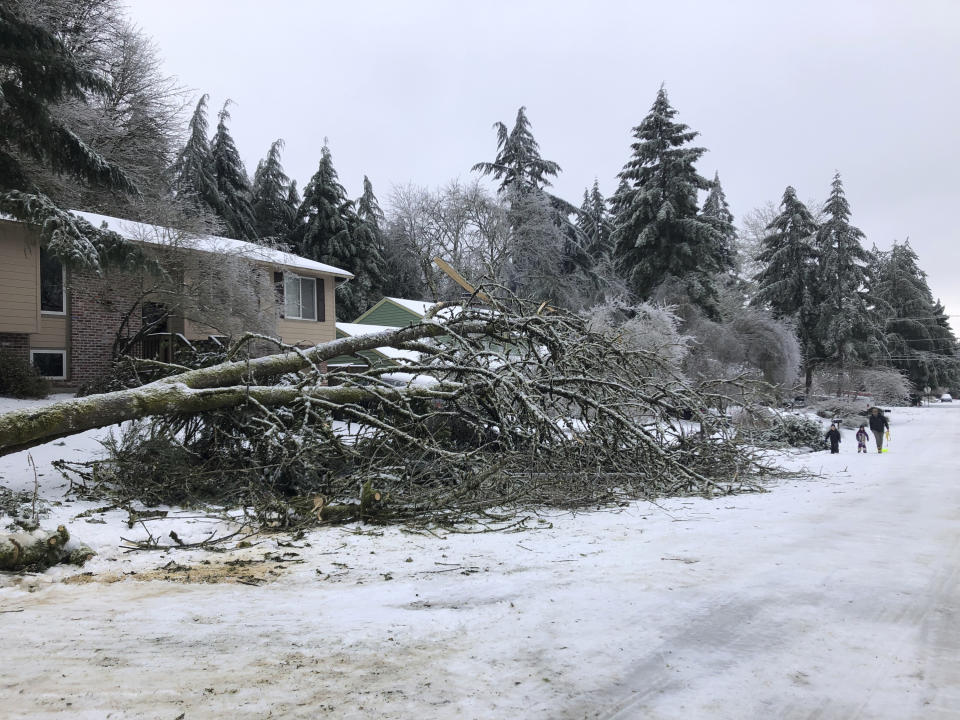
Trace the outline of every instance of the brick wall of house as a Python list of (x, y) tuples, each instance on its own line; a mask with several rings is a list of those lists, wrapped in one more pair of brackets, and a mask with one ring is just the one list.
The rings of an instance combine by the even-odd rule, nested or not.
[(25, 361), (29, 361), (29, 335), (25, 334), (4, 333), (0, 333), (0, 350), (20, 357)]
[[(107, 271), (101, 276), (87, 270), (76, 270), (71, 273), (69, 284), (70, 342), (70, 380), (76, 384), (84, 384), (100, 378), (109, 370), (112, 359), (112, 349), (123, 318), (139, 300), (142, 290), (142, 281), (138, 273)], [(135, 333), (141, 326), (141, 311), (137, 305), (122, 333), (125, 337)]]

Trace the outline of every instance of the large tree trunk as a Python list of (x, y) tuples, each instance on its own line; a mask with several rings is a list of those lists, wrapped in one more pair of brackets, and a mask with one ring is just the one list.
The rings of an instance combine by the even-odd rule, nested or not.
[[(202, 412), (238, 406), (251, 400), (270, 406), (284, 404), (306, 395), (337, 403), (354, 402), (373, 397), (373, 393), (361, 387), (316, 386), (305, 388), (286, 385), (261, 385), (255, 384), (320, 363), (337, 356), (384, 346), (401, 347), (425, 338), (434, 337), (450, 332), (448, 327), (439, 323), (423, 323), (411, 327), (331, 341), (304, 351), (294, 351), (187, 371), (137, 388), (62, 401), (45, 407), (0, 415), (0, 456), (32, 447), (56, 439), (88, 430), (157, 414)], [(389, 393), (431, 396), (443, 395), (443, 388), (412, 387), (388, 391), (378, 387), (376, 397)], [(486, 322), (459, 323), (457, 333), (482, 333), (490, 328)]]

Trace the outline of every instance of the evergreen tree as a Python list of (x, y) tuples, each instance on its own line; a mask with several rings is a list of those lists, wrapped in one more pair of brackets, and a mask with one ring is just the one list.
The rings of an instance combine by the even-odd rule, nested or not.
[(510, 190), (520, 195), (525, 195), (529, 192), (542, 190), (551, 185), (547, 176), (555, 176), (562, 170), (557, 163), (541, 158), (538, 144), (533, 136), (529, 120), (526, 116), (526, 108), (521, 106), (518, 111), (513, 129), (509, 131), (504, 123), (498, 122), (493, 125), (497, 132), (498, 152), (493, 162), (481, 162), (474, 165), (472, 169), (484, 175), (490, 175), (501, 181), (499, 192)]
[(769, 307), (776, 318), (787, 318), (795, 321), (804, 356), (804, 367), (807, 392), (811, 390), (813, 369), (822, 354), (816, 333), (820, 307), (816, 242), (817, 224), (807, 207), (799, 200), (793, 187), (787, 187), (783, 195), (780, 214), (769, 224), (757, 259), (763, 269), (755, 277), (758, 287), (753, 303)]
[(549, 177), (555, 177), (560, 171), (559, 164), (542, 158), (523, 106), (518, 111), (514, 127), (510, 130), (501, 122), (496, 123), (498, 151), (494, 161), (477, 163), (472, 169), (500, 180), (499, 194), (509, 204), (508, 217), (511, 233), (508, 268), (504, 280), (513, 291), (533, 299), (543, 299), (573, 307), (581, 304), (587, 286), (596, 284), (591, 270), (593, 262), (586, 250), (588, 241), (569, 217), (579, 214), (578, 208), (547, 192), (545, 188), (550, 186)]
[(289, 243), (294, 244), (298, 231), (298, 225), (302, 220), (299, 214), (302, 202), (298, 189), (296, 180), (291, 180), (287, 193), (286, 204), (286, 213), (289, 218), (289, 230), (285, 239)]
[(711, 223), (723, 238), (722, 251), (722, 263), (724, 267), (731, 268), (736, 264), (735, 260), (737, 241), (737, 232), (734, 222), (734, 217), (731, 212), (721, 185), (718, 172), (715, 175), (701, 211), (701, 217)]
[(381, 228), (384, 222), (384, 214), (377, 198), (373, 191), (372, 184), (365, 174), (363, 182), (363, 194), (357, 201), (356, 205), (358, 218), (363, 222), (367, 223), (376, 228), (377, 235), (380, 235)]
[[(360, 276), (370, 271), (377, 261), (370, 261), (366, 254), (359, 251), (355, 239), (360, 223), (353, 206), (338, 178), (328, 146), (324, 145), (318, 169), (306, 186), (293, 235), (294, 246), (301, 255), (353, 272), (356, 278), (337, 287), (337, 316), (341, 321), (351, 321), (360, 313), (372, 280)], [(365, 230), (360, 233), (368, 240)]]
[(298, 214), (298, 226), (293, 239), (297, 250), (303, 256), (346, 269), (352, 254), (350, 232), (354, 212), (345, 190), (338, 180), (338, 176), (333, 164), (329, 147), (324, 144), (318, 169), (306, 186)]
[(665, 89), (661, 88), (649, 113), (633, 131), (632, 156), (618, 176), (627, 185), (614, 196), (614, 240), (616, 257), (633, 292), (640, 298), (648, 297), (655, 287), (671, 277), (679, 278), (690, 290), (691, 300), (712, 315), (716, 312), (716, 291), (713, 275), (729, 268), (724, 236), (713, 223), (700, 216), (697, 203), (698, 190), (710, 188), (710, 183), (696, 172), (694, 165), (706, 149), (688, 146), (698, 133), (673, 120), (677, 112), (670, 106)]
[(880, 328), (868, 297), (870, 255), (861, 244), (864, 234), (856, 227), (850, 224), (851, 213), (838, 172), (832, 182), (830, 195), (824, 207), (825, 218), (817, 231), (816, 246), (818, 258), (818, 275), (814, 284), (823, 300), (816, 332), (821, 344), (824, 359), (838, 364), (842, 370), (849, 362), (869, 363), (877, 353)]
[(259, 162), (254, 175), (252, 191), (252, 206), (257, 236), (278, 239), (286, 237), (293, 230), (293, 223), (299, 204), (299, 198), (295, 197), (296, 205), (291, 205), (290, 191), (297, 192), (284, 172), (280, 160), (280, 152), (283, 147), (283, 139), (278, 139), (272, 143), (265, 159)]
[(212, 154), (208, 138), (207, 103), (209, 96), (205, 94), (200, 98), (188, 124), (189, 135), (171, 170), (171, 187), (176, 197), (194, 208), (197, 213), (210, 214), (223, 218), (223, 202), (219, 193)]
[(353, 305), (344, 309), (344, 316), (353, 319), (361, 314), (382, 298), (384, 281), (386, 274), (386, 264), (383, 253), (384, 245), (382, 228), (384, 221), (384, 214), (374, 193), (371, 181), (364, 175), (363, 193), (356, 203), (356, 221), (352, 232), (354, 253), (353, 266), (348, 269), (356, 276), (350, 283), (353, 287), (349, 301)]
[(583, 202), (577, 216), (577, 226), (582, 236), (586, 241), (586, 251), (595, 262), (608, 258), (612, 255), (611, 233), (612, 229), (609, 213), (607, 209), (607, 204), (599, 190), (598, 182), (595, 178), (593, 186), (588, 192), (585, 188)]
[(227, 100), (218, 115), (218, 125), (211, 143), (210, 154), (218, 194), (221, 204), (219, 212), (227, 227), (227, 235), (239, 239), (248, 239), (253, 240), (257, 238), (256, 224), (251, 203), (251, 188), (249, 179), (237, 148), (227, 127), (227, 122), (230, 118), (228, 107), (231, 101)]
[(84, 102), (88, 97), (109, 92), (109, 85), (97, 75), (83, 68), (67, 47), (48, 30), (27, 20), (15, 10), (16, 5), (2, 4), (0, 8), (0, 211), (41, 228), (41, 239), (49, 251), (70, 265), (98, 267), (103, 259), (106, 245), (118, 248), (118, 236), (102, 232), (66, 213), (38, 188), (30, 168), (35, 165), (54, 174), (68, 176), (82, 183), (124, 193), (136, 194), (136, 188), (120, 168), (108, 162), (83, 142), (66, 122), (51, 112), (52, 106), (70, 100)]
[(960, 359), (955, 338), (947, 321), (942, 305), (934, 301), (926, 279), (926, 274), (919, 266), (918, 258), (908, 241), (902, 244), (895, 243), (889, 252), (874, 251), (873, 294), (885, 319), (883, 340), (888, 362), (906, 375), (917, 391), (927, 386), (935, 389), (953, 386), (960, 378)]

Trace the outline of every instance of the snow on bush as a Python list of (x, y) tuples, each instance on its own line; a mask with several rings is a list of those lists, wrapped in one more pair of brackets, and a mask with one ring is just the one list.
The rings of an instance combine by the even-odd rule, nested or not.
[(589, 309), (585, 314), (589, 331), (609, 336), (626, 350), (651, 352), (661, 356), (672, 368), (679, 368), (687, 354), (689, 338), (680, 334), (678, 328), (681, 320), (669, 309), (646, 303), (631, 304), (618, 297)]
[(824, 442), (824, 432), (820, 423), (807, 417), (792, 414), (780, 416), (773, 426), (754, 435), (754, 441), (760, 444), (801, 448), (822, 449)]

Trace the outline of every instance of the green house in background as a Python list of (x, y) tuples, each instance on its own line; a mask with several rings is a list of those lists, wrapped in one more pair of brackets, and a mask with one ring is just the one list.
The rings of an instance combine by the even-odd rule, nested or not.
[(385, 327), (406, 327), (420, 322), (435, 304), (435, 302), (385, 297), (353, 321), (355, 324), (384, 326)]
[[(419, 323), (435, 303), (427, 301), (385, 297), (351, 323), (336, 322), (336, 338), (353, 337), (396, 328), (405, 327)], [(418, 353), (387, 347), (358, 352), (356, 356), (341, 355), (329, 360), (326, 365), (343, 369), (354, 368), (377, 367), (385, 365), (399, 365), (406, 361), (415, 362), (420, 358)]]

